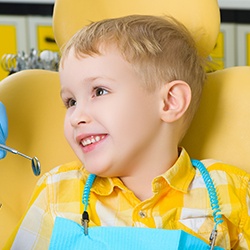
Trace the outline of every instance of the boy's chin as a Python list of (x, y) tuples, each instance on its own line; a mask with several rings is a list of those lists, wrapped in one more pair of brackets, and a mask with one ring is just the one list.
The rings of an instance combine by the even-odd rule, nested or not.
[(94, 174), (101, 177), (109, 177), (106, 172), (107, 172), (107, 170), (101, 166), (99, 166), (95, 164), (91, 165), (93, 164), (84, 163), (86, 164), (83, 163), (83, 164), (85, 167), (85, 168), (89, 173)]
[(86, 165), (82, 164), (86, 167), (85, 168), (89, 173), (94, 174), (97, 176), (102, 177), (113, 177), (117, 176), (117, 173), (116, 173), (109, 168), (105, 167), (97, 166), (96, 165), (94, 166)]

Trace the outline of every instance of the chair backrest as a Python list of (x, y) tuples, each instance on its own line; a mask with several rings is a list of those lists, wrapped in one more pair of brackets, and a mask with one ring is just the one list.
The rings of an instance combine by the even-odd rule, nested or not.
[[(77, 159), (64, 138), (63, 131), (64, 109), (62, 101), (60, 99), (59, 73), (42, 70), (27, 70), (11, 75), (0, 82), (0, 99), (6, 107), (8, 116), (9, 126), (9, 135), (7, 141), (7, 145), (31, 157), (37, 156), (41, 162), (42, 174), (48, 171), (57, 165)], [(33, 174), (30, 161), (22, 157), (8, 153), (6, 157), (0, 161), (0, 202), (2, 206), (0, 210), (0, 249), (3, 242), (11, 232), (24, 212), (38, 178)]]
[(193, 158), (202, 159), (208, 158), (217, 159), (229, 164), (234, 165), (243, 169), (250, 173), (250, 87), (250, 67), (246, 66), (244, 67), (234, 67), (217, 71), (209, 74), (205, 86), (204, 91), (199, 110), (189, 130), (182, 143), (182, 144), (188, 151)]

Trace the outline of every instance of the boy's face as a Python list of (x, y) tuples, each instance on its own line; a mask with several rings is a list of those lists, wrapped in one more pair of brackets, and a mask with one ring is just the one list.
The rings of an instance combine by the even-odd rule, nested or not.
[(89, 172), (102, 176), (125, 176), (133, 174), (133, 172), (144, 171), (145, 161), (149, 161), (150, 155), (156, 150), (158, 143), (164, 138), (159, 138), (158, 133), (161, 130), (162, 124), (159, 113), (160, 107), (160, 89), (149, 94), (142, 86), (143, 84), (139, 76), (128, 62), (124, 60), (118, 50), (114, 47), (110, 46), (103, 55), (92, 57), (88, 56), (84, 58), (76, 58), (72, 50), (66, 58), (63, 65), (60, 69), (61, 87), (61, 95), (63, 100), (68, 106), (65, 119), (65, 135), (69, 143), (78, 157)]

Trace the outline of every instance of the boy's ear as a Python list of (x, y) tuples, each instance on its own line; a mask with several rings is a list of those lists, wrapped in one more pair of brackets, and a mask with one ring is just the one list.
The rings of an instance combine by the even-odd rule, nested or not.
[(170, 82), (163, 85), (161, 89), (161, 109), (160, 111), (161, 115), (161, 119), (166, 122), (169, 123), (176, 121), (182, 117), (188, 108), (191, 101), (191, 91), (190, 86), (185, 82), (180, 80), (177, 80)]

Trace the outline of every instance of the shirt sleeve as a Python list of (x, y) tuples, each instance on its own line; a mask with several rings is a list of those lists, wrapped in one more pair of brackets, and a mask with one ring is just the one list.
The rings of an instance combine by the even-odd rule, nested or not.
[(54, 222), (52, 215), (49, 208), (48, 200), (47, 196), (49, 191), (48, 190), (47, 182), (48, 176), (44, 175), (38, 182), (35, 189), (33, 194), (27, 211), (23, 217), (15, 230), (5, 245), (4, 249), (27, 249), (25, 250), (36, 249), (39, 245), (39, 249), (48, 249), (52, 230)]

